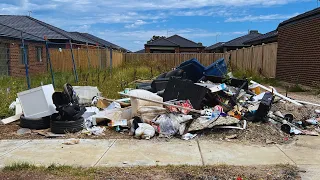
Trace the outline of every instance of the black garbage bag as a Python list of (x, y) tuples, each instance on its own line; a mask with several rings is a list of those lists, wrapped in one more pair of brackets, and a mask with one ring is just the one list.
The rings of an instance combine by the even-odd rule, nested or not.
[(52, 119), (54, 121), (69, 121), (78, 120), (83, 115), (86, 110), (85, 107), (81, 107), (79, 104), (79, 101), (77, 96), (75, 92), (70, 84), (65, 84), (64, 87), (64, 91), (62, 92), (55, 92), (52, 97), (54, 103), (58, 112), (58, 115), (53, 116)]

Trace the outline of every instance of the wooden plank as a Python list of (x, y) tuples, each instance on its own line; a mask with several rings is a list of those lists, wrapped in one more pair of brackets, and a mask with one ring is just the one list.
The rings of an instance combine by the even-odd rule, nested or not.
[(262, 69), (262, 46), (257, 46), (253, 47), (253, 54), (252, 67), (252, 71), (256, 73), (260, 74), (260, 72)]
[(21, 113), (7, 118), (6, 119), (2, 119), (0, 122), (2, 123), (0, 124), (8, 124), (15, 121), (19, 120), (21, 115), (23, 114)]

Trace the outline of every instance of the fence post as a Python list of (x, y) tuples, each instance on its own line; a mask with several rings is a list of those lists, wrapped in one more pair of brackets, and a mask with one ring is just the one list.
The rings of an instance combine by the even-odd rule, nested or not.
[(88, 69), (90, 69), (90, 60), (88, 46), (88, 41), (86, 44), (87, 55), (88, 63)]
[(98, 51), (99, 63), (100, 68), (101, 70), (102, 66), (101, 54), (99, 45), (96, 46), (98, 46), (98, 50), (97, 53)]
[(21, 30), (21, 37), (22, 45), (23, 53), (22, 57), (23, 56), (22, 58), (25, 65), (26, 78), (27, 80), (28, 89), (31, 89), (30, 80), (28, 69), (28, 62), (27, 55), (25, 49), (25, 43), (23, 37), (23, 33)]
[(76, 84), (78, 81), (78, 77), (76, 67), (74, 56), (73, 51), (71, 40), (70, 38), (69, 40), (70, 48), (72, 59), (73, 64), (73, 68), (75, 79)]
[[(253, 69), (254, 55), (254, 49), (253, 51), (254, 46), (251, 46), (251, 67), (250, 68), (253, 73)], [(256, 72), (255, 71), (255, 73), (256, 73)]]
[(261, 71), (261, 75), (265, 74), (264, 73), (264, 44), (261, 45), (262, 51), (262, 58)]
[(46, 50), (47, 54), (46, 52), (47, 56), (47, 65), (49, 63), (50, 70), (52, 81), (53, 86), (55, 89), (55, 84), (53, 71), (52, 66), (50, 55), (50, 52), (49, 51), (47, 39), (45, 39), (46, 45)]
[(110, 73), (112, 70), (112, 61), (113, 63), (112, 56), (112, 47), (110, 45)]

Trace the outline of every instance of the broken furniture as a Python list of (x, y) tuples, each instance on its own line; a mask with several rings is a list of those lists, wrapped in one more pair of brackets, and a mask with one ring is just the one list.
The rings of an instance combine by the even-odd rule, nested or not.
[(52, 100), (52, 96), (54, 92), (54, 89), (52, 84), (48, 84), (50, 85), (46, 85), (35, 88), (25, 91), (18, 93), (18, 97), (20, 101), (22, 108), (24, 116), (24, 117), (29, 118), (40, 118), (44, 117), (49, 116), (56, 112), (55, 109), (56, 108)]

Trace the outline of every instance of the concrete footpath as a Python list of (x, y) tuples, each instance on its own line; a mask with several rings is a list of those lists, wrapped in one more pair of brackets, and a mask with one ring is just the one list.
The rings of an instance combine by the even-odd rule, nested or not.
[(307, 172), (301, 174), (304, 179), (320, 179), (320, 138), (316, 137), (300, 136), (298, 141), (288, 145), (270, 145), (266, 146), (250, 145), (243, 145), (238, 143), (202, 140), (182, 141), (184, 140), (173, 139), (167, 142), (163, 140), (159, 141), (155, 140), (150, 141), (144, 140), (103, 140), (81, 139), (79, 144), (71, 145), (66, 145), (62, 144), (67, 141), (62, 139), (26, 140), (0, 140), (0, 168), (15, 162), (28, 162), (37, 165), (49, 165), (53, 163), (63, 165), (67, 165), (87, 167), (119, 167), (134, 166), (175, 165), (215, 165), (219, 164), (236, 165), (261, 165), (284, 164), (291, 164), (296, 165)]

